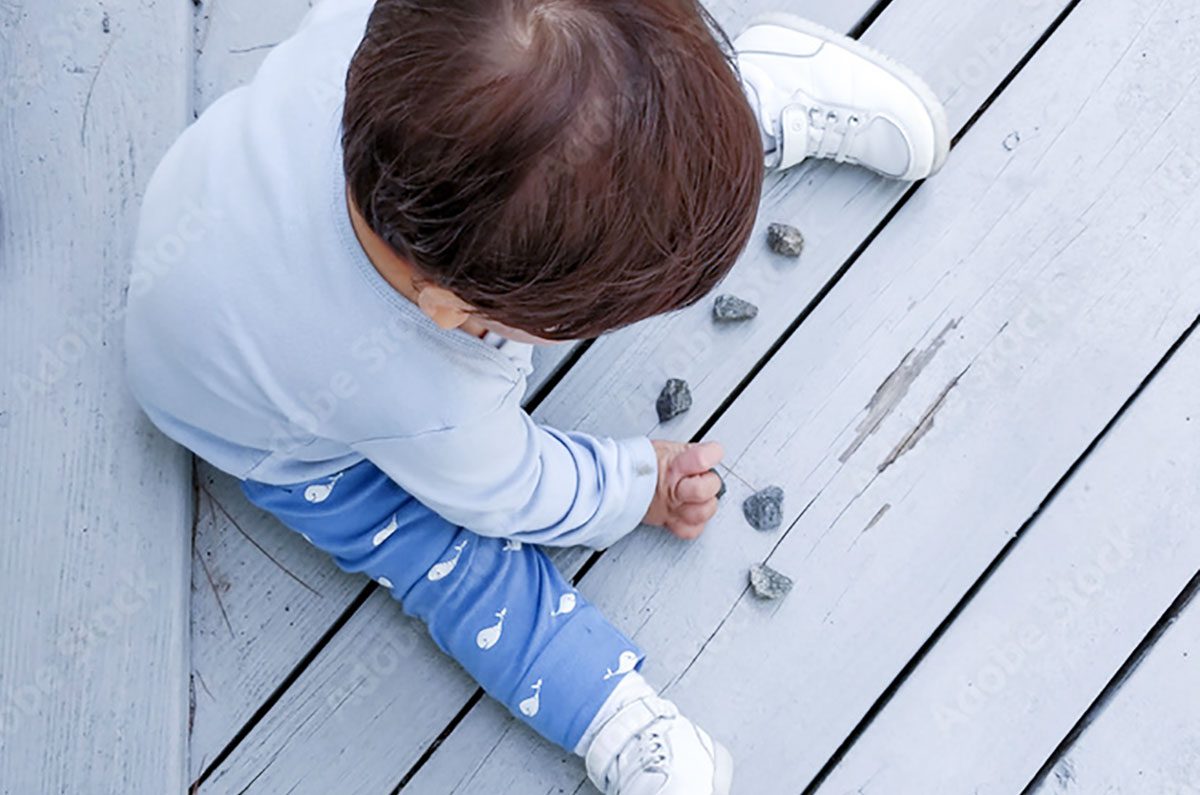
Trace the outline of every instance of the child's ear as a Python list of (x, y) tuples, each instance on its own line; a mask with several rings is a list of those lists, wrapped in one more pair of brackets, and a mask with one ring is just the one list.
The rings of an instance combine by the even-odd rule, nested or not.
[(451, 291), (438, 286), (426, 285), (420, 289), (417, 295), (417, 305), (435, 324), (444, 330), (461, 327), (470, 317), (472, 308)]

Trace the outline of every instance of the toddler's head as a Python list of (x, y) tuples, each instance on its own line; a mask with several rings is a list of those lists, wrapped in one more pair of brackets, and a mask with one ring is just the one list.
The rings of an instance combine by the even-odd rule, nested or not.
[(343, 131), (344, 161), (350, 195), (371, 230), (427, 282), (450, 291), (489, 320), (547, 339), (581, 339), (696, 302), (728, 272), (747, 240), (754, 222), (763, 170), (760, 132), (712, 20), (694, 0), (378, 0), (348, 76)]

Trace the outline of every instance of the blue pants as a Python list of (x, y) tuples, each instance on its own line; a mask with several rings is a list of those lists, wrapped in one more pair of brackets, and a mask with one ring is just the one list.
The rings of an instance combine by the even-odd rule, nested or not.
[(475, 534), (445, 520), (412, 497), (370, 462), (363, 462), (327, 479), (285, 487), (245, 481), (242, 488), (251, 502), (268, 511), (315, 546), (331, 554), (344, 571), (366, 573), (399, 600), (407, 613), (424, 621), (435, 643), (464, 667), (488, 692), (543, 736), (572, 751), (620, 678), (641, 666), (643, 653), (564, 580), (541, 548)]

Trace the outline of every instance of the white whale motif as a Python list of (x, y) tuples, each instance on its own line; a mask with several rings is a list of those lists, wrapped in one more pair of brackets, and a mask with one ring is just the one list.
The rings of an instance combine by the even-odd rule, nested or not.
[(307, 487), (304, 493), (304, 498), (310, 503), (318, 504), (324, 502), (331, 494), (338, 481), (343, 477), (344, 473), (338, 473), (326, 482), (319, 484), (314, 484)]
[(488, 650), (495, 646), (501, 636), (503, 628), (503, 623), (508, 609), (504, 608), (494, 616), (498, 619), (498, 623), (481, 631), (477, 634), (476, 641), (479, 648), (483, 650)]
[(625, 651), (620, 654), (617, 670), (606, 670), (605, 680), (630, 673), (634, 670), (638, 662), (638, 658), (637, 654), (631, 651)]
[(376, 579), (378, 583), (385, 588), (390, 590), (394, 588), (393, 584), (387, 577), (381, 576)]
[(507, 539), (504, 544), (503, 551), (508, 552), (521, 551), (523, 547), (522, 541)]
[(372, 540), (373, 547), (378, 547), (394, 534), (398, 528), (398, 517), (394, 515), (391, 520), (386, 526), (376, 533)]
[(437, 581), (444, 578), (454, 571), (461, 557), (463, 551), (469, 543), (469, 539), (464, 539), (462, 542), (454, 547), (455, 555), (451, 558), (435, 565), (430, 569), (427, 575), (427, 579), (431, 581)]
[(536, 716), (540, 708), (540, 692), (542, 685), (542, 679), (539, 679), (532, 687), (534, 694), (530, 697), (524, 700), (519, 703), (519, 709), (521, 713), (528, 717), (532, 717)]
[(558, 608), (551, 613), (552, 617), (569, 614), (574, 611), (577, 605), (577, 598), (574, 593), (569, 592), (562, 595), (559, 601)]

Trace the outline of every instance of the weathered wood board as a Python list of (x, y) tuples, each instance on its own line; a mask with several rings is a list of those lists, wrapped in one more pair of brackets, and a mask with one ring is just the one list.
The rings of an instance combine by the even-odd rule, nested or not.
[[(875, 795), (902, 792), (965, 792), (1004, 795), (1022, 791), (1200, 568), (1200, 538), (1194, 521), (1200, 510), (1200, 410), (1195, 401), (1195, 385), (1200, 382), (1200, 335), (1196, 335), (1169, 362), (1023, 535), (1007, 557), (849, 751), (818, 792)], [(1143, 785), (1128, 792), (1172, 792)], [(1059, 768), (1066, 782), (1069, 761)], [(1199, 744), (1190, 761), (1200, 762)], [(1080, 792), (1106, 791), (1084, 786)]]
[[(353, 688), (368, 680), (373, 687), (370, 699), (333, 699), (325, 705), (332, 713), (315, 717), (297, 737), (291, 737), (297, 705), (317, 703), (313, 694), (287, 694), (212, 780), (222, 787), (236, 788), (260, 773), (267, 760), (279, 758), (253, 785), (267, 789), (299, 783), (317, 788), (344, 775), (310, 750), (330, 743), (328, 738), (353, 732), (351, 743), (360, 751), (355, 761), (355, 776), (373, 775), (362, 758), (383, 757), (403, 773), (396, 749), (404, 746), (400, 739), (381, 732), (394, 730), (387, 721), (372, 726), (372, 716), (387, 716), (412, 700), (399, 677), (364, 676), (358, 669), (365, 650), (353, 638), (400, 637), (407, 625), (398, 614), (389, 625), (373, 624), (374, 634), (355, 625), (389, 614), (382, 609), (353, 617), (344, 632), (318, 657), (311, 675), (302, 676), (295, 686), (304, 689), (339, 679)], [(1037, 16), (1005, 14), (1003, 9), (986, 10), (985, 4), (932, 6), (929, 2), (913, 2), (910, 17), (893, 9), (875, 24), (867, 37), (950, 84), (951, 112), (956, 124), (964, 123), (1055, 16), (1060, 6), (1044, 6)], [(848, 256), (902, 194), (904, 189), (852, 171), (818, 168), (820, 189), (790, 175), (791, 191), (805, 196), (791, 198), (798, 208), (829, 192), (838, 211), (829, 213), (831, 219), (843, 218), (838, 251)], [(452, 716), (461, 704), (461, 690), (448, 684), (453, 668), (426, 645), (433, 657), (428, 663), (406, 662), (413, 681), (440, 683), (422, 697), (422, 701), (448, 693), (447, 714)], [(977, 72), (960, 72), (954, 59), (973, 64), (985, 45), (998, 49), (987, 50), (991, 83), (981, 81)], [(741, 359), (714, 357), (709, 365), (747, 369), (749, 362), (744, 354)], [(575, 427), (588, 427), (587, 410), (599, 405), (593, 400), (577, 405)], [(764, 271), (772, 273), (777, 265), (759, 251), (748, 258)], [(821, 261), (827, 275), (835, 272), (840, 264), (828, 246), (828, 260)], [(980, 43), (978, 37), (999, 30), (1012, 34), (1000, 41)], [(806, 270), (793, 268), (783, 273), (801, 282), (810, 276)], [(776, 299), (781, 310), (795, 298), (781, 292)], [(792, 194), (777, 187), (769, 202)], [(699, 427), (703, 414), (681, 418)], [(633, 432), (646, 429), (634, 424), (624, 429)], [(949, 31), (961, 35), (958, 41), (948, 39)], [(787, 324), (777, 317), (774, 322), (780, 330)], [(376, 785), (372, 779), (362, 784), (367, 790)], [(929, 27), (931, 18), (946, 28)], [(371, 599), (387, 602), (386, 595), (376, 595)], [(414, 759), (425, 746), (413, 749)], [(329, 724), (322, 730), (317, 724), (322, 720)], [(759, 340), (764, 351), (768, 339)], [(709, 311), (701, 306), (701, 318)], [(810, 295), (820, 286), (812, 284)]]
[(80, 793), (107, 790), (149, 795), (183, 791), (186, 786), (187, 676), (187, 598), (192, 502), (190, 459), (151, 428), (124, 389), (122, 310), (139, 200), (152, 168), (189, 118), (190, 7), (174, 0), (108, 0), (104, 3), (5, 1), (0, 4), (0, 499), (4, 536), (0, 548), (0, 791), (15, 793)]
[[(1152, 8), (1107, 1), (1080, 5), (964, 139), (943, 175), (920, 189), (708, 434), (727, 444), (732, 497), (700, 544), (687, 548), (645, 533), (612, 549), (588, 574), (583, 588), (651, 653), (645, 670), (699, 720), (728, 741), (741, 763), (738, 787), (750, 792), (801, 791), (921, 645), (1111, 418), (1161, 356), (1200, 312), (1200, 278), (1191, 262), (1190, 232), (1200, 216), (1192, 125), (1196, 114), (1187, 88), (1196, 68), (1179, 3)], [(582, 774), (488, 704), (465, 720), (408, 786), (414, 792), (576, 791)], [(773, 482), (786, 488), (786, 532), (756, 535), (739, 516), (739, 497)], [(798, 581), (795, 592), (776, 606), (747, 595), (745, 570), (763, 558)], [(1121, 112), (1138, 97), (1140, 114)]]
[(1050, 774), (1032, 790), (1033, 795), (1120, 795), (1142, 793), (1161, 795), (1195, 795), (1200, 792), (1200, 707), (1200, 602), (1194, 598), (1103, 708), (1102, 712), (1056, 763)]

